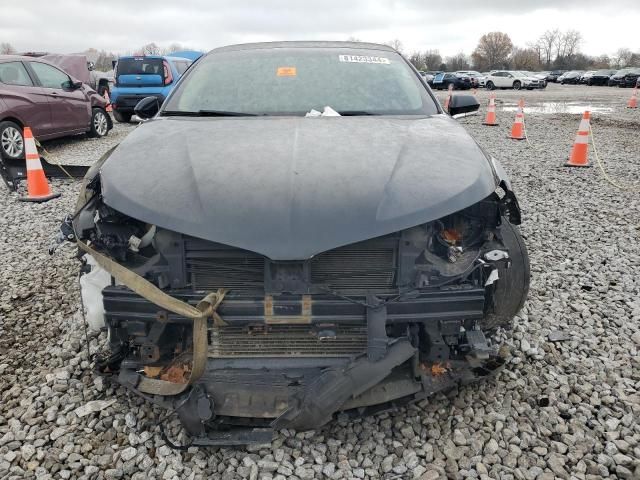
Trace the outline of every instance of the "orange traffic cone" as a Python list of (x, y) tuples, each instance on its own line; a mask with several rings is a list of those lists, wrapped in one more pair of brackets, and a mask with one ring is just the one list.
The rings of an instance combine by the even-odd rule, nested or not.
[(521, 97), (518, 102), (518, 106), (522, 109), (524, 109), (525, 105), (525, 103), (524, 98)]
[(105, 90), (104, 95), (105, 100), (107, 101), (107, 105), (105, 109), (107, 113), (108, 112), (112, 112), (113, 110), (109, 94), (108, 90)]
[(637, 98), (638, 94), (637, 86), (636, 88), (635, 86), (632, 92), (632, 95), (627, 104), (627, 108), (636, 109), (638, 104)]
[(590, 167), (588, 160), (588, 142), (590, 127), (590, 111), (585, 111), (581, 120), (574, 144), (571, 150), (569, 161), (564, 166), (579, 167)]
[(513, 125), (512, 126), (511, 134), (509, 138), (519, 140), (525, 139), (524, 134), (524, 116), (522, 108), (519, 103)]
[(489, 99), (489, 103), (487, 112), (485, 120), (482, 125), (494, 126), (498, 125), (496, 117), (495, 94), (491, 93)]
[(27, 176), (27, 184), (28, 196), (19, 198), (20, 201), (43, 202), (60, 196), (60, 193), (53, 193), (45, 176), (32, 132), (29, 127), (24, 127), (24, 147), (26, 160)]
[(453, 86), (454, 85), (450, 83), (448, 87), (448, 93), (445, 102), (444, 107), (445, 111), (447, 111), (448, 113), (450, 101), (452, 96)]

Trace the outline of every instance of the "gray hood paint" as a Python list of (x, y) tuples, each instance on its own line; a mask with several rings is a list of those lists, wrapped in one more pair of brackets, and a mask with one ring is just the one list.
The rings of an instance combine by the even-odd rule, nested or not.
[(443, 114), (425, 118), (391, 117), (328, 117), (160, 118), (141, 125), (119, 145), (100, 170), (105, 204), (136, 219), (178, 232), (259, 253), (275, 260), (305, 259), (327, 250), (412, 227), (460, 210), (490, 195), (496, 187), (493, 171), (487, 158), (474, 141), (456, 121)]

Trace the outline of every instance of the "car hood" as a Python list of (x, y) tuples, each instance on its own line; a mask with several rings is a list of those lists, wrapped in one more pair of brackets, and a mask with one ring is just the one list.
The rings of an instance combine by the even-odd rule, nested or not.
[(391, 233), (436, 219), (476, 203), (496, 190), (496, 181), (490, 162), (476, 143), (455, 120), (443, 114), (420, 118), (352, 117), (160, 118), (141, 125), (120, 144), (101, 168), (102, 193), (105, 204), (136, 219), (178, 232), (259, 253), (275, 260), (304, 259), (340, 246)]

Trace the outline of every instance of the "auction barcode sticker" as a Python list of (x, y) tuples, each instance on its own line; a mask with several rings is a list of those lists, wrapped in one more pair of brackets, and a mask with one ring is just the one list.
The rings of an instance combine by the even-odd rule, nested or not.
[(373, 56), (349, 55), (339, 55), (339, 62), (356, 63), (384, 64), (390, 64), (389, 58)]

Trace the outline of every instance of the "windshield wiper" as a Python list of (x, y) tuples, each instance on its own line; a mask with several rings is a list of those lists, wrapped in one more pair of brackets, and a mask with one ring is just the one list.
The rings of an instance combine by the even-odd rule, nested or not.
[(381, 115), (376, 113), (365, 111), (361, 111), (354, 110), (350, 111), (343, 111), (337, 112), (342, 116), (370, 116)]
[(240, 112), (227, 111), (217, 110), (200, 110), (198, 111), (163, 111), (162, 114), (164, 116), (180, 116), (203, 117), (237, 117), (254, 116), (258, 116), (255, 114)]

